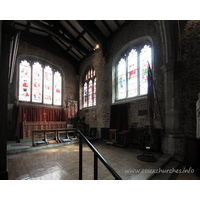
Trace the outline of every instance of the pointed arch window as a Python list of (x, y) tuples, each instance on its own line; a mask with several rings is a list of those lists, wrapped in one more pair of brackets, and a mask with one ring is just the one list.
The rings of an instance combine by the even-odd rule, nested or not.
[(86, 73), (84, 77), (83, 96), (84, 101), (83, 106), (83, 107), (87, 107), (96, 106), (96, 73), (94, 69), (92, 68), (90, 68)]
[(118, 100), (135, 97), (147, 94), (148, 78), (147, 67), (147, 63), (149, 62), (151, 67), (152, 60), (151, 59), (151, 46), (146, 44), (139, 48), (133, 48), (124, 56), (120, 58), (117, 64), (116, 68), (117, 74), (116, 72), (117, 77), (116, 80), (117, 82), (116, 87), (117, 85), (116, 100)]
[(60, 106), (62, 105), (62, 74), (55, 68), (39, 61), (35, 60), (29, 60), (29, 61), (25, 59), (26, 60), (20, 60), (19, 69), (19, 101), (26, 102), (37, 103), (53, 105)]

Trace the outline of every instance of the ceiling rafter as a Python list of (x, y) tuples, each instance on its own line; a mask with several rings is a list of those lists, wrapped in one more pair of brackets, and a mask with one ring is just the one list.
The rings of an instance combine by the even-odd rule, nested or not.
[(66, 23), (79, 35), (80, 33), (70, 22), (65, 20)]
[(28, 33), (29, 32), (31, 23), (28, 21), (27, 24), (26, 29), (26, 33)]
[(133, 21), (131, 20), (127, 20), (129, 21), (125, 21), (118, 29), (111, 33), (112, 34), (107, 37), (107, 42), (109, 40), (115, 35), (119, 32), (126, 26)]
[(83, 30), (80, 38), (81, 38), (85, 41), (83, 42), (86, 42), (91, 48), (92, 49), (95, 47), (93, 46), (85, 39), (84, 34), (88, 32), (84, 30), (84, 32)]
[[(76, 39), (60, 22), (59, 23), (53, 24), (57, 29), (61, 29), (65, 35), (66, 34), (72, 41), (76, 42), (78, 42), (80, 41), (78, 40), (82, 38), (91, 48), (91, 49), (95, 48), (82, 36), (87, 32), (84, 30), (80, 33), (71, 23), (67, 21), (66, 23), (78, 34), (78, 36)], [(83, 58), (80, 58), (80, 56), (74, 53), (72, 49), (72, 46), (71, 46), (67, 48), (67, 52), (71, 51), (73, 55), (77, 57), (81, 60)], [(83, 57), (84, 55), (79, 49), (76, 49)], [(62, 41), (60, 40), (59, 40), (60, 42)], [(64, 44), (63, 41), (62, 44)]]
[(74, 31), (76, 31), (76, 33), (80, 36), (77, 37), (77, 41), (79, 41), (81, 39), (85, 40), (83, 41), (86, 42), (91, 48), (91, 49), (95, 48), (82, 36), (88, 31), (84, 30), (80, 33), (70, 22), (67, 22)]
[[(31, 44), (50, 52), (67, 60), (73, 65), (75, 69), (77, 74), (79, 70), (79, 64), (95, 52), (96, 52), (95, 46), (98, 44), (104, 56), (106, 57), (107, 51), (107, 42), (120, 31), (132, 21), (121, 20), (123, 21), (115, 20), (111, 20), (112, 22), (105, 20), (41, 20), (14, 20), (14, 26), (22, 32), (21, 39)], [(115, 27), (115, 31), (114, 32), (113, 27)]]
[(104, 56), (106, 53), (106, 39), (104, 35), (100, 32), (98, 28), (94, 23), (94, 21), (90, 20), (91, 21), (85, 20), (77, 20), (77, 21), (79, 24), (80, 25), (84, 28), (83, 29), (87, 30), (87, 31), (92, 33), (96, 38), (96, 39), (99, 43), (99, 45), (101, 45), (103, 52)]
[[(79, 40), (79, 37), (80, 39), (85, 32), (84, 29), (79, 36), (78, 37), (78, 38), (76, 38), (63, 27), (61, 23), (60, 25), (57, 26), (57, 28), (62, 29), (63, 33), (68, 34), (66, 35), (70, 36), (70, 37), (74, 42), (75, 40), (78, 41)], [(65, 45), (63, 41), (58, 38), (59, 41), (67, 48), (66, 52), (72, 51), (70, 52), (72, 52), (74, 56), (76, 56), (81, 60), (82, 59), (79, 55), (75, 54), (72, 50), (72, 46), (71, 45), (68, 47)], [(83, 57), (84, 55), (81, 50), (76, 49)]]
[(64, 41), (69, 44), (75, 48), (80, 50), (81, 51), (82, 51), (87, 54), (89, 53), (88, 50), (76, 42), (74, 42), (68, 39), (64, 36), (58, 31), (53, 28), (53, 27), (46, 25), (43, 23), (39, 21), (34, 20), (30, 20), (32, 21), (30, 22), (36, 25), (44, 30), (48, 33)]
[(90, 37), (97, 43), (98, 43), (97, 39), (89, 32), (87, 32)]
[(107, 28), (110, 33), (112, 33), (113, 32), (104, 19), (103, 21), (102, 19), (102, 22), (106, 28)]
[(56, 24), (55, 27), (56, 27), (60, 30), (61, 29), (64, 35), (65, 33), (73, 42), (77, 42), (76, 38), (63, 26), (60, 22)]
[[(72, 27), (77, 33), (78, 34), (80, 34), (78, 37), (79, 38), (76, 38), (62, 25), (59, 21), (59, 25), (56, 25), (57, 27), (63, 31), (63, 33), (67, 35), (72, 41), (76, 41), (78, 42), (80, 36), (81, 37), (83, 36), (81, 36), (82, 34), (81, 32), (81, 35), (72, 25), (65, 21), (68, 25)], [(72, 49), (72, 46), (67, 47), (62, 41), (60, 40), (59, 40), (62, 44), (66, 46), (67, 48), (67, 50), (65, 51), (69, 52), (71, 50), (71, 52), (81, 60), (83, 58), (80, 58), (80, 56), (74, 53), (71, 49)], [(83, 57), (84, 55), (81, 50), (76, 49)]]
[(71, 56), (72, 55), (67, 54), (65, 50), (63, 49), (58, 45), (54, 42), (48, 37), (37, 35), (33, 33), (28, 33), (28, 34), (25, 32), (21, 32), (21, 39), (33, 45), (43, 49), (60, 57), (64, 59), (69, 61), (73, 66), (78, 66), (78, 61)]
[(114, 21), (118, 28), (120, 27), (120, 25), (118, 21), (116, 20), (114, 20)]

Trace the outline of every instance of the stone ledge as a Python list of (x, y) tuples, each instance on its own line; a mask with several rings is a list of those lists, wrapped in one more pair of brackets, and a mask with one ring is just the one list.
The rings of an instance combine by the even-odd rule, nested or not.
[(169, 138), (183, 138), (185, 136), (182, 134), (179, 134), (175, 135), (168, 135)]
[(184, 138), (185, 136), (185, 135), (179, 132), (167, 132), (163, 134), (163, 138)]

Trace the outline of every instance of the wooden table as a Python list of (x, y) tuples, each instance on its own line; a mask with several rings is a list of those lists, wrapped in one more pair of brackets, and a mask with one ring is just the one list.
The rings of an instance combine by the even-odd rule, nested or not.
[(50, 134), (51, 132), (51, 135), (53, 131), (55, 135), (55, 141), (58, 142), (62, 142), (60, 138), (60, 133), (64, 132), (65, 130), (66, 134), (66, 136), (69, 140), (69, 132), (74, 132), (74, 137), (76, 137), (75, 132), (76, 134), (76, 128), (55, 128), (57, 129), (53, 129), (37, 130), (32, 130), (32, 145), (35, 146), (36, 146), (35, 141), (35, 134), (39, 135), (40, 134), (44, 134), (44, 141), (47, 145), (48, 144), (47, 137), (48, 132)]

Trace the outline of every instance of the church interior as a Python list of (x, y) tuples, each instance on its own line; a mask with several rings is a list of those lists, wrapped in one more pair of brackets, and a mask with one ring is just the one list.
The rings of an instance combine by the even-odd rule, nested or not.
[[(58, 170), (58, 163), (66, 167), (73, 166), (69, 174), (62, 168), (59, 173), (64, 180), (93, 179), (111, 180), (116, 179), (134, 180), (143, 179), (160, 180), (167, 179), (178, 180), (183, 179), (198, 180), (200, 176), (200, 53), (200, 20), (195, 20), (0, 20), (0, 80), (1, 84), (0, 113), (0, 180), (11, 180), (16, 179), (29, 180), (31, 176), (16, 176), (20, 169), (25, 168), (19, 160), (37, 163), (49, 157), (49, 153), (53, 153), (57, 160), (52, 162), (53, 169)], [(147, 177), (147, 174), (123, 173), (125, 169), (129, 171), (132, 167), (139, 170), (157, 168), (161, 166), (164, 162), (169, 164), (169, 168), (174, 168), (174, 162), (178, 170), (191, 170), (190, 176), (182, 176), (178, 173), (169, 177)], [(43, 179), (60, 179), (50, 173)], [(70, 162), (64, 161), (64, 153), (70, 157)], [(91, 142), (101, 155), (90, 148)], [(80, 161), (81, 155), (86, 163), (82, 166)], [(109, 165), (105, 164), (101, 156), (105, 157)], [(79, 167), (84, 167), (82, 175)], [(38, 177), (33, 175), (32, 179), (41, 179)], [(102, 163), (109, 169), (106, 171)], [(60, 156), (56, 156), (60, 151)]]

